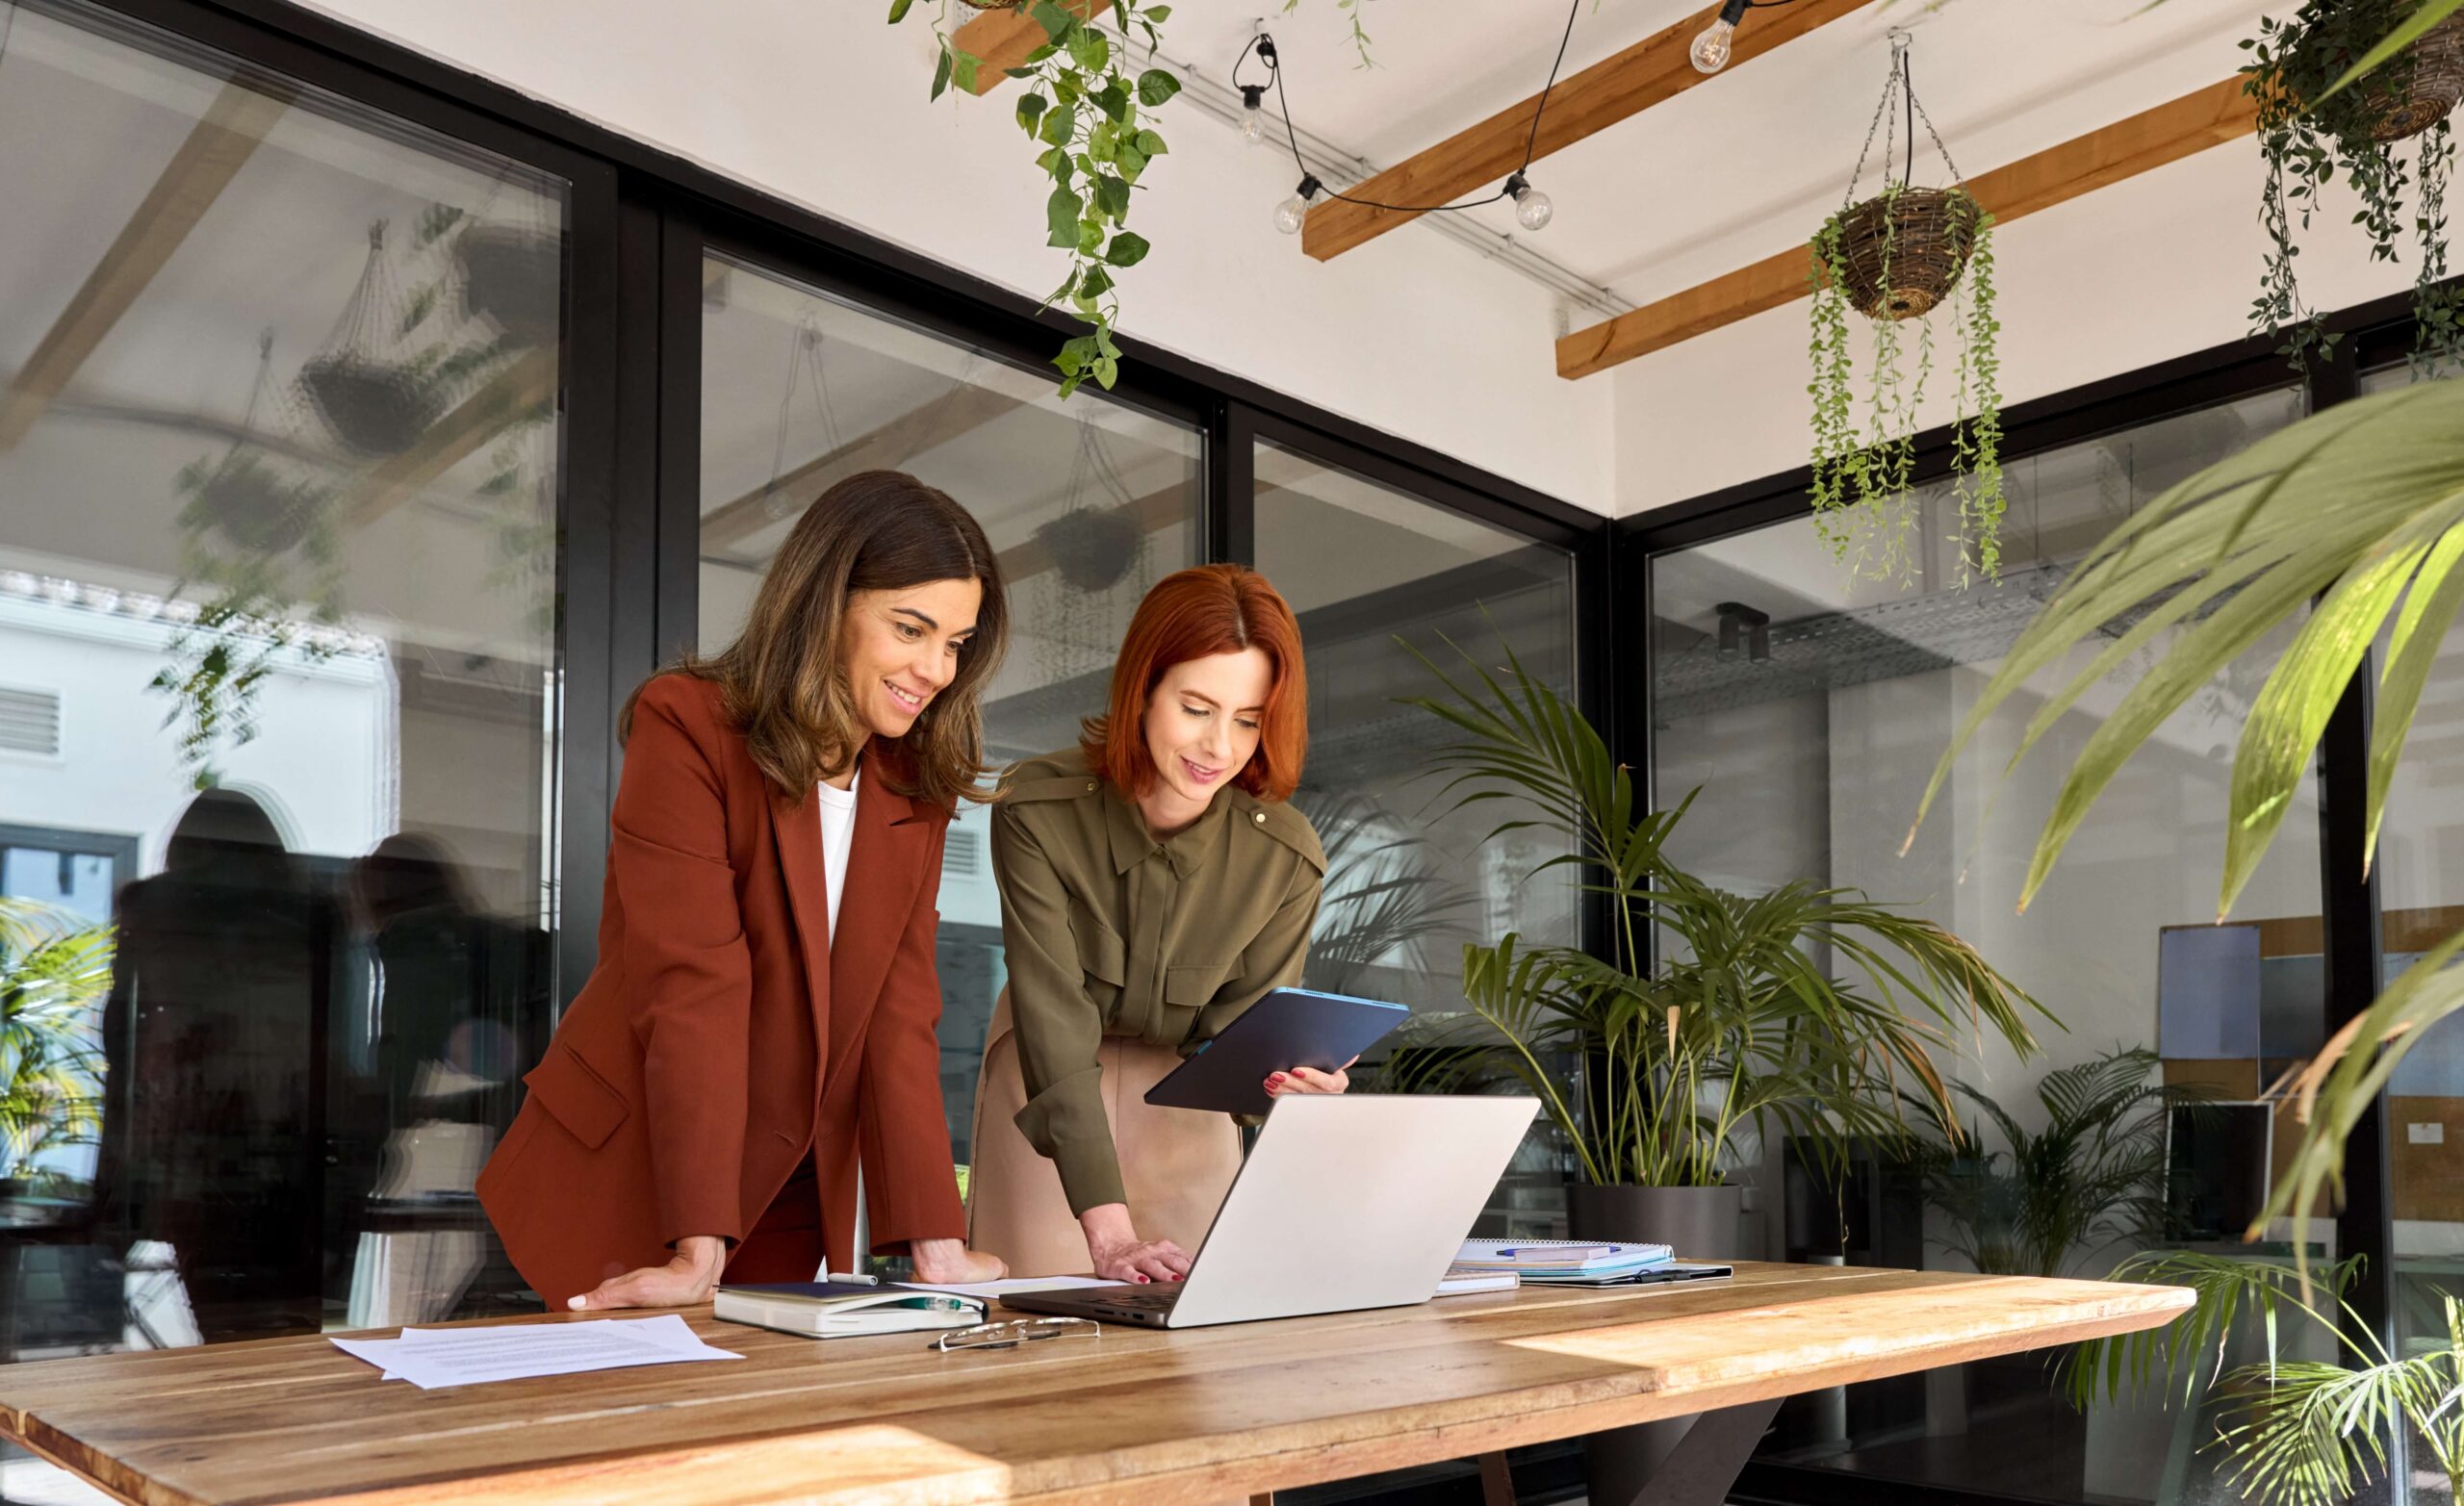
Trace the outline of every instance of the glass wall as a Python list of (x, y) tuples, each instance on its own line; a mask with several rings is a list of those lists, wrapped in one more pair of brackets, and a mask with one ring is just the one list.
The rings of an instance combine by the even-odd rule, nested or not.
[[(704, 268), (699, 642), (713, 651), (737, 632), (766, 564), (801, 512), (838, 478), (868, 469), (901, 469), (948, 493), (977, 517), (1000, 559), (1010, 593), (1013, 630), (1009, 658), (984, 698), (988, 756), (999, 765), (1074, 746), (1082, 718), (1101, 712), (1116, 651), (1144, 592), (1166, 574), (1200, 562), (1203, 437), (1194, 427), (1151, 416), (1085, 389), (1064, 404), (1048, 373), (1021, 370), (743, 262), (713, 256)], [(948, 835), (938, 906), (943, 1088), (956, 1159), (967, 1164), (975, 1083), (993, 1003), (1006, 980), (985, 806), (963, 805)]]
[[(1461, 947), (1517, 932), (1532, 942), (1578, 942), (1581, 913), (1572, 869), (1527, 877), (1567, 849), (1561, 839), (1535, 830), (1481, 840), (1503, 818), (1485, 804), (1450, 814), (1424, 770), (1454, 730), (1427, 711), (1397, 703), (1401, 698), (1446, 694), (1420, 653), (1460, 679), (1464, 652), (1495, 666), (1508, 648), (1533, 675), (1572, 700), (1576, 676), (1573, 556), (1270, 442), (1254, 450), (1256, 565), (1292, 603), (1302, 628), (1310, 676), (1311, 748), (1296, 804), (1312, 819), (1329, 857), (1324, 895), (1306, 976), (1308, 985), (1435, 1009), (1461, 1009)], [(1490, 1210), (1496, 1233), (1534, 1237), (1562, 1232), (1562, 1171), (1546, 1136), (1537, 1134)]]
[(520, 1295), (470, 1191), (549, 1026), (557, 731), (557, 523), (567, 184), (78, 4), (11, 6), (0, 79), (0, 1361), (501, 1312)]
[[(2234, 1249), (2281, 1137), (2259, 1093), (2323, 1038), (2317, 798), (2307, 788), (2226, 926), (2215, 925), (2232, 745), (2282, 641), (2263, 645), (2175, 713), (2110, 785), (2024, 915), (2015, 906), (2036, 841), (2069, 765), (2150, 661), (2146, 654), (2089, 689), (2008, 779), (2003, 771), (2032, 717), (2104, 644), (2094, 638), (1989, 718), (1955, 764), (1946, 792), (1902, 854), (1926, 779), (2015, 637), (2090, 547), (2162, 489), (2299, 416), (2298, 394), (2280, 391), (2014, 462), (2001, 581), (1960, 588), (1944, 543), (1907, 588), (1848, 579), (1803, 517), (1652, 561), (1653, 780), (1662, 808), (1700, 791), (1670, 851), (1705, 879), (1748, 894), (1799, 879), (1857, 889), (1935, 919), (1976, 946), (2061, 1022), (2038, 1028), (2045, 1054), (2023, 1063), (1996, 1040), (1948, 1042), (1948, 1073), (2007, 1112), (2032, 1146), (2061, 1128), (2040, 1089), (2048, 1072), (2112, 1058), (2118, 1082), (2210, 1098), (2209, 1117), (2189, 1121), (2159, 1098), (2143, 1099), (2115, 1123), (2141, 1132), (2120, 1145), (2076, 1148), (2053, 1161), (2118, 1190), (2059, 1248), (2030, 1256), (2014, 1241), (2017, 1210), (2066, 1191), (1967, 1100), (1961, 1118), (1982, 1136), (1959, 1163), (1907, 1158), (1870, 1168), (1853, 1204), (1810, 1184), (1785, 1145), (1759, 1148), (1756, 1200), (1772, 1258), (2101, 1277), (2124, 1254), (2154, 1247)], [(2171, 1499), (2213, 1466), (2198, 1415), (2140, 1402), (2076, 1414), (2050, 1393), (2040, 1355), (1793, 1401), (1762, 1458), (2046, 1501)], [(1920, 498), (1920, 527), (1936, 541), (1952, 532), (1940, 494)]]

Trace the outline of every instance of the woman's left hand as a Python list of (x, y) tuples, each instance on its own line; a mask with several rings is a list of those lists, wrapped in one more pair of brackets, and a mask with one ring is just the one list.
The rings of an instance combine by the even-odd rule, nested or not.
[(1265, 1082), (1265, 1089), (1270, 1097), (1298, 1094), (1342, 1094), (1348, 1088), (1348, 1068), (1358, 1060), (1356, 1056), (1334, 1072), (1322, 1072), (1305, 1067), (1294, 1067), (1285, 1072), (1270, 1075)]

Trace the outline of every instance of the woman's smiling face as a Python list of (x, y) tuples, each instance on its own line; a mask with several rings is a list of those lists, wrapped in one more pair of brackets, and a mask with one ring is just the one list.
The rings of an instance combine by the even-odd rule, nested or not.
[(893, 740), (909, 731), (927, 704), (956, 678), (962, 651), (973, 633), (984, 592), (980, 580), (945, 579), (898, 590), (858, 591), (850, 595), (840, 633), (841, 660), (849, 690), (862, 724), (875, 735)]
[(1184, 661), (1167, 671), (1150, 696), (1144, 718), (1146, 749), (1159, 777), (1156, 788), (1140, 804), (1159, 835), (1194, 822), (1224, 785), (1245, 767), (1259, 745), (1265, 705), (1273, 681), (1272, 663), (1262, 650), (1253, 647)]

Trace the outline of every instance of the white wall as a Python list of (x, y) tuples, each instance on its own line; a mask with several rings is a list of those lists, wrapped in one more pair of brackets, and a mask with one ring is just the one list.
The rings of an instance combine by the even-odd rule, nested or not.
[[(2264, 172), (2255, 142), (2246, 137), (2036, 214), (1995, 231), (2006, 406), (2244, 337), (2267, 245), (2257, 219)], [(1808, 305), (1801, 300), (1625, 365), (1615, 372), (1619, 511), (1637, 513), (1803, 465), (1809, 453)], [(2332, 310), (2409, 288), (2413, 267), (2372, 264), (2341, 197), (2332, 197), (2305, 242), (2299, 265), (2304, 294), (2316, 307)], [(1929, 426), (1951, 419), (1949, 349), (1944, 343), (1923, 421)], [(1864, 329), (1851, 322), (1861, 388), (1867, 354)]]
[[(1040, 299), (1061, 279), (1066, 263), (1042, 243), (1045, 186), (1031, 165), (1035, 151), (1012, 122), (1013, 85), (984, 98), (926, 99), (933, 55), (924, 8), (898, 28), (870, 23), (887, 9), (791, 0), (729, 0), (690, 8), (660, 0), (312, 0), (333, 15), (808, 208)], [(1131, 223), (1156, 250), (1122, 280), (1123, 331), (1600, 512), (1612, 510), (1611, 393), (1604, 384), (1567, 384), (1554, 374), (1550, 295), (1465, 248), (1423, 230), (1385, 237), (1377, 253), (1317, 264), (1270, 224), (1271, 207), (1293, 190), (1290, 162), (1245, 147), (1229, 126), (1186, 106), (1166, 106), (1157, 124), (1172, 150), (1148, 172)]]

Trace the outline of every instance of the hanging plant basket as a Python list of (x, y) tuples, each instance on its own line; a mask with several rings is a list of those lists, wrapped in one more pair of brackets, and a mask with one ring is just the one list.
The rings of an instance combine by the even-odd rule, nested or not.
[(2464, 99), (2464, 12), (2457, 12), (2431, 28), (2405, 50), (2412, 75), (2384, 104), (2368, 132), (2369, 139), (2381, 144), (2416, 138), (2448, 117)]
[(460, 266), (463, 305), (467, 315), (489, 321), (510, 337), (531, 346), (551, 346), (559, 339), (561, 324), (562, 247), (558, 236), (531, 229), (484, 223), (473, 225), (456, 239), (455, 253)]
[(361, 455), (380, 458), (403, 453), (441, 417), (443, 403), (434, 384), (424, 372), (346, 353), (315, 358), (302, 365), (298, 386), (320, 417), (343, 444)]
[(1840, 217), (1837, 257), (1850, 305), (1869, 318), (1902, 320), (1925, 316), (1949, 296), (1972, 256), (1984, 217), (1977, 202), (1963, 191), (1923, 188), (1897, 188), (1853, 206)]
[[(1810, 242), (1811, 499), (1816, 532), (1854, 574), (1902, 583), (1966, 582), (1999, 574), (2004, 490), (2001, 471), (1998, 335), (1991, 217), (1969, 192), (1912, 87), (1906, 33), (1893, 31), (1891, 70), (1840, 209), (1814, 230)], [(1932, 502), (1919, 492), (1915, 438), (1939, 339), (1952, 344), (1955, 392), (1947, 505), (1956, 509), (1956, 532), (1924, 522)], [(1913, 183), (1919, 126), (1938, 157), (1948, 188), (1918, 187)], [(1879, 137), (1882, 191), (1859, 197)], [(1862, 381), (1852, 344), (1852, 328), (1870, 338)]]
[(1065, 584), (1088, 595), (1108, 591), (1122, 580), (1136, 562), (1143, 536), (1137, 523), (1116, 509), (1081, 508), (1062, 515), (1040, 526), (1036, 536), (1053, 557)]
[(313, 482), (283, 479), (264, 458), (249, 450), (234, 448), (218, 465), (196, 480), (192, 500), (200, 521), (218, 530), (235, 546), (261, 555), (283, 554), (298, 546), (319, 522), (330, 492)]

